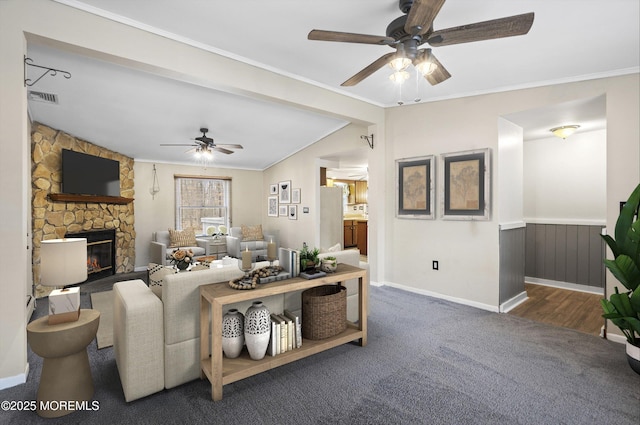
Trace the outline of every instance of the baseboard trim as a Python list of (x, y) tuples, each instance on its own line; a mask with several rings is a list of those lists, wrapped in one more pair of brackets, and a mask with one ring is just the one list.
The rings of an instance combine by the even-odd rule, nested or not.
[(527, 300), (528, 298), (526, 291), (524, 291), (500, 305), (500, 313), (507, 313), (513, 309)]
[(540, 285), (560, 288), (589, 293), (599, 295), (604, 295), (604, 289), (602, 288), (595, 287), (573, 283), (560, 281), (550, 280), (532, 277), (525, 276), (525, 283), (537, 284)]
[(25, 367), (25, 372), (14, 376), (4, 378), (0, 378), (0, 390), (1, 390), (19, 385), (26, 383), (26, 380), (28, 376), (29, 370), (29, 364), (27, 363)]
[(453, 302), (459, 304), (465, 305), (484, 310), (497, 313), (499, 312), (498, 306), (495, 306), (477, 302), (471, 300), (454, 297), (430, 291), (395, 283), (391, 282), (385, 282), (384, 285), (375, 285), (378, 286), (382, 286), (386, 285), (392, 287), (410, 292), (428, 296)]
[(611, 341), (614, 342), (622, 344), (626, 344), (627, 341), (625, 336), (606, 332), (606, 339)]

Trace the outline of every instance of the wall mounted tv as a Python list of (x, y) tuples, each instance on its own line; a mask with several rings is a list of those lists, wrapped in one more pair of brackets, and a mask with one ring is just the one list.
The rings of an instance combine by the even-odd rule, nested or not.
[(103, 158), (66, 149), (62, 149), (62, 192), (66, 194), (73, 194), (120, 197), (120, 178), (119, 162), (114, 160)]

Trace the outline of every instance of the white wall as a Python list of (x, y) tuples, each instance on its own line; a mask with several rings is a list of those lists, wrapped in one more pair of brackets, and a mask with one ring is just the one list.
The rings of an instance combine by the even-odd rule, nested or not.
[(523, 143), (523, 128), (503, 118), (499, 118), (498, 122), (499, 134), (499, 141), (497, 162), (498, 166), (494, 168), (497, 175), (496, 179), (499, 196), (503, 201), (498, 205), (498, 219), (502, 228), (524, 225), (523, 218), (523, 158), (524, 154)]
[(566, 224), (605, 224), (607, 209), (607, 190), (606, 186), (607, 166), (607, 154), (606, 130), (577, 133), (564, 140), (552, 137), (524, 142), (524, 214), (527, 222)]
[(149, 190), (152, 184), (152, 177), (153, 163), (137, 161), (134, 164), (134, 180), (135, 198), (134, 203), (136, 238), (136, 257), (135, 264), (137, 270), (145, 269), (149, 262), (149, 242), (154, 231), (175, 228), (175, 198), (174, 175), (206, 176), (211, 177), (230, 177), (232, 182), (231, 189), (231, 225), (239, 226), (243, 224), (262, 224), (263, 214), (266, 204), (262, 205), (263, 195), (263, 172), (259, 171), (183, 165), (160, 163), (156, 163), (160, 191), (153, 200)]
[[(320, 247), (319, 226), (320, 211), (319, 207), (320, 195), (320, 182), (319, 169), (323, 159), (339, 157), (341, 152), (349, 152), (355, 149), (369, 150), (368, 144), (359, 137), (368, 133), (366, 127), (352, 124), (341, 129), (264, 171), (263, 200), (263, 228), (277, 232), (282, 246), (294, 248), (301, 248), (304, 241), (311, 246)], [(293, 188), (301, 188), (301, 204), (298, 204), (298, 220), (290, 220), (285, 217), (267, 217), (266, 201), (269, 191), (269, 185), (291, 180)], [(309, 214), (302, 213), (304, 206), (309, 208)]]

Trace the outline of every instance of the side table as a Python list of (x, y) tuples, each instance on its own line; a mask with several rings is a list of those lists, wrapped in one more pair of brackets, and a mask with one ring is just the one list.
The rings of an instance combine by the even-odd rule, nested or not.
[[(49, 410), (40, 409), (49, 402), (70, 401), (90, 401), (94, 393), (94, 387), (86, 348), (96, 335), (99, 323), (100, 311), (89, 309), (81, 309), (79, 320), (55, 325), (49, 325), (47, 316), (35, 320), (27, 325), (27, 337), (32, 350), (44, 359), (37, 396), (37, 412), (40, 416), (50, 418), (64, 416), (74, 411), (61, 409)], [(54, 408), (58, 407), (58, 403), (50, 403)]]

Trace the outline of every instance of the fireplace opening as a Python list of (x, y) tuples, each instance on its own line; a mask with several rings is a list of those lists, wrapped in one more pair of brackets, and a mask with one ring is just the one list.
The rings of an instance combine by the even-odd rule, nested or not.
[(87, 238), (87, 273), (88, 275), (87, 282), (115, 274), (115, 229), (104, 230), (74, 233), (67, 233), (65, 237)]

